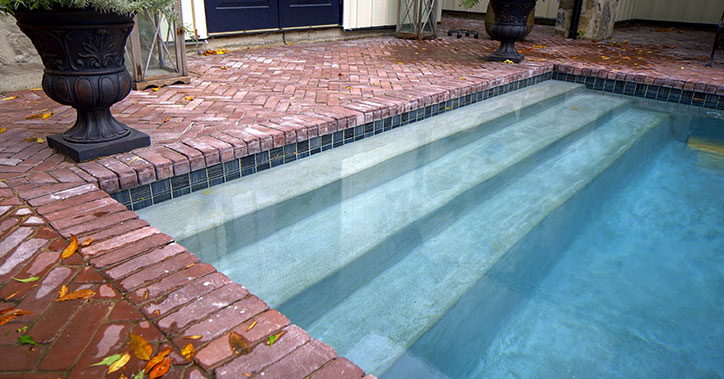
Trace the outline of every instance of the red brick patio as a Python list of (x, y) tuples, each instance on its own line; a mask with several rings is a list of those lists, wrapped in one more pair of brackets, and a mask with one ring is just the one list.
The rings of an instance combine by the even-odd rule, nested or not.
[[(46, 378), (102, 376), (107, 366), (89, 366), (109, 355), (125, 351), (130, 333), (143, 335), (157, 352), (161, 346), (172, 348), (173, 367), (165, 377), (240, 377), (240, 373), (268, 377), (360, 378), (364, 373), (328, 346), (310, 336), (245, 289), (148, 224), (107, 194), (322, 135), (552, 70), (724, 95), (724, 59), (718, 58), (713, 68), (704, 68), (714, 33), (631, 27), (617, 31), (613, 41), (573, 41), (551, 37), (552, 27), (538, 27), (519, 47), (529, 57), (520, 65), (485, 62), (482, 58), (498, 45), (481, 34), (481, 39), (447, 37), (444, 32), (452, 26), (484, 30), (480, 21), (446, 17), (439, 38), (432, 41), (408, 41), (387, 37), (259, 49), (189, 58), (192, 84), (136, 91), (113, 108), (117, 119), (151, 135), (153, 146), (77, 165), (35, 140), (65, 130), (75, 117), (73, 109), (56, 104), (38, 90), (4, 94), (0, 106), (3, 117), (0, 128), (0, 212), (0, 310), (15, 307), (32, 312), (0, 327), (0, 377)], [(254, 348), (249, 355), (235, 356), (227, 342), (231, 329), (245, 336)], [(63, 284), (71, 290), (91, 288), (96, 294), (92, 299), (53, 302)], [(64, 261), (59, 257), (71, 234), (95, 241)], [(130, 376), (146, 364), (135, 357), (112, 377)], [(179, 352), (189, 342), (197, 349), (194, 361), (189, 363)], [(17, 345), (19, 336), (27, 332), (39, 345)], [(264, 344), (269, 335), (287, 331), (273, 346)], [(38, 276), (38, 281), (24, 283), (11, 279)], [(51, 112), (51, 117), (27, 119), (30, 115)], [(183, 338), (200, 334), (199, 340)]]

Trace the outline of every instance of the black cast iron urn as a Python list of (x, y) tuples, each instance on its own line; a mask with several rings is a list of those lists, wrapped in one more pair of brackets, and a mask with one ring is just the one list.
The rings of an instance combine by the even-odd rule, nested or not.
[(493, 39), (500, 41), (500, 45), (498, 49), (487, 57), (487, 61), (503, 62), (508, 60), (519, 64), (525, 57), (515, 49), (515, 42), (525, 37), (527, 33), (527, 19), (530, 13), (535, 7), (536, 0), (490, 0), (490, 4), (494, 12), (494, 21), (490, 33)]
[(39, 10), (17, 9), (14, 14), (21, 31), (28, 36), (39, 54), (44, 65), (42, 85), (44, 91), (50, 98), (59, 103), (72, 106), (78, 112), (75, 124), (65, 132), (47, 137), (49, 146), (69, 156), (77, 161), (86, 161), (99, 157), (128, 151), (150, 145), (150, 137), (114, 119), (109, 107), (125, 98), (131, 90), (131, 78), (125, 66), (124, 54), (126, 41), (133, 27), (133, 16), (98, 12), (92, 9), (56, 8), (52, 10)]

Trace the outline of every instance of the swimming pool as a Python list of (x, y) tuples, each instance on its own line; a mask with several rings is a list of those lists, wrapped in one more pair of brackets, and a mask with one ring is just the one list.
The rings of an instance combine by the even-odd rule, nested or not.
[[(594, 235), (602, 218), (626, 231), (638, 229), (643, 216), (672, 221), (665, 225), (682, 232), (684, 223), (676, 217), (650, 216), (647, 210), (618, 224), (606, 211), (632, 208), (611, 203), (649, 176), (661, 159), (691, 166), (692, 153), (671, 136), (687, 135), (681, 117), (642, 108), (628, 98), (591, 93), (572, 83), (551, 81), (460, 109), (263, 173), (139, 211), (140, 215), (288, 316), (293, 321), (371, 373), (392, 377), (537, 376), (573, 375), (611, 376), (605, 352), (626, 354), (637, 347), (623, 339), (597, 343), (593, 337), (627, 335), (614, 327), (612, 332), (585, 318), (572, 318), (597, 303), (603, 311), (613, 309), (606, 294), (628, 295), (617, 276), (643, 265), (657, 276), (658, 271), (617, 250), (621, 274), (610, 268), (606, 243), (628, 246), (634, 242), (651, 250), (679, 239), (671, 230), (640, 229), (617, 240)], [(712, 291), (703, 297), (713, 304), (705, 319), (721, 323), (721, 297), (724, 269), (714, 263), (721, 255), (722, 233), (713, 233), (708, 244), (697, 242), (694, 246), (715, 261), (705, 263)], [(684, 179), (681, 183), (702, 183), (695, 193), (713, 193), (722, 185), (721, 172), (713, 162), (708, 169), (683, 171), (699, 179)], [(721, 211), (708, 218), (691, 216), (691, 225), (722, 231)], [(592, 246), (602, 258), (568, 261), (568, 255), (578, 259), (583, 253), (567, 252), (577, 246)], [(658, 292), (651, 290), (619, 302), (621, 315), (632, 315), (629, 305)], [(670, 198), (711, 199), (702, 209), (722, 209), (721, 196), (697, 197), (678, 194)], [(585, 359), (576, 359), (568, 347), (577, 338), (593, 342), (575, 347)], [(722, 345), (708, 344), (712, 357), (722, 357)], [(646, 280), (646, 285), (667, 284), (669, 280)], [(722, 374), (722, 368), (713, 364), (708, 372)], [(687, 204), (684, 209), (700, 209), (700, 204)], [(552, 299), (565, 299), (561, 305), (552, 305)], [(667, 236), (661, 242), (652, 236)]]

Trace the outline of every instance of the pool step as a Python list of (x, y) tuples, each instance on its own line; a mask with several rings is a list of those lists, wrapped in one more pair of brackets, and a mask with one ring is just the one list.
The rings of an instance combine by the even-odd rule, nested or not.
[[(452, 217), (465, 211), (464, 200), (475, 198), (498, 187), (511, 178), (524, 173), (539, 160), (594, 128), (626, 104), (626, 100), (612, 97), (602, 99), (586, 94), (572, 97), (553, 107), (469, 143), (428, 164), (364, 192), (316, 212), (270, 236), (236, 250), (214, 261), (217, 268), (242, 284), (273, 306), (287, 313), (295, 323), (306, 324), (302, 317), (312, 319), (317, 318), (320, 299), (327, 303), (343, 301), (346, 295), (398, 260), (421, 240), (448, 226)], [(344, 197), (343, 188), (336, 198)], [(249, 266), (238, 262), (255, 262)]]
[(613, 164), (639, 141), (665, 122), (668, 116), (644, 110), (629, 109), (613, 117), (610, 121), (562, 149), (560, 153), (540, 161), (536, 167), (499, 190), (494, 196), (480, 203), (461, 217), (453, 220), (447, 228), (430, 238), (421, 238), (417, 247), (366, 285), (359, 289), (311, 324), (302, 326), (312, 334), (335, 347), (339, 353), (353, 360), (367, 371), (379, 374), (398, 357), (430, 327), (513, 246), (551, 213)]
[[(516, 92), (503, 95), (395, 129), (351, 144), (244, 178), (243, 182), (233, 182), (200, 191), (137, 212), (154, 226), (171, 235), (203, 259), (214, 260), (225, 252), (263, 238), (276, 230), (295, 223), (315, 212), (333, 204), (344, 198), (351, 197), (442, 157), (450, 151), (517, 121), (535, 115), (568, 96), (573, 96), (584, 89), (583, 85), (556, 81), (547, 81)], [(203, 215), (203, 217), (178, 218), (178, 208), (184, 209), (187, 214)]]

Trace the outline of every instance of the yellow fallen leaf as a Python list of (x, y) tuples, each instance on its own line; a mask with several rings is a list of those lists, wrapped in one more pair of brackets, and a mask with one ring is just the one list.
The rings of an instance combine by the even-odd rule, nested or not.
[(401, 65), (404, 64), (402, 61), (400, 61), (396, 63), (399, 64)]
[(19, 291), (15, 291), (15, 292), (5, 298), (6, 302), (7, 301), (11, 299), (19, 293)]
[(61, 297), (65, 296), (67, 294), (67, 290), (68, 290), (66, 286), (64, 284), (58, 292), (58, 296)]
[(87, 238), (81, 243), (81, 247), (87, 247), (93, 242), (93, 238)]
[(147, 364), (144, 369), (144, 372), (147, 373), (164, 359), (170, 352), (170, 348), (166, 348), (166, 349), (160, 352), (150, 360)]
[(109, 374), (114, 372), (124, 367), (126, 364), (130, 359), (130, 354), (126, 353), (121, 356), (122, 357), (109, 366), (107, 373)]
[(148, 299), (149, 293), (148, 289), (146, 289), (144, 293), (144, 300)]
[(195, 353), (193, 345), (189, 342), (182, 350), (181, 352), (182, 356), (188, 360), (188, 361), (192, 361)]
[(31, 312), (16, 308), (7, 308), (0, 311), (0, 325), (6, 324), (15, 318), (23, 315), (30, 314)]
[(221, 66), (220, 69), (222, 70), (226, 70), (229, 68), (226, 66)]
[(185, 339), (192, 340), (197, 340), (202, 338), (202, 335), (192, 335), (188, 336), (184, 336), (183, 338)]
[(31, 91), (40, 91), (43, 89), (41, 88), (31, 88)]
[(8, 96), (10, 97), (6, 97), (1, 100), (3, 101), (12, 100), (17, 98), (17, 96)]
[(1, 128), (0, 130), (0, 134), (5, 132), (7, 129), (8, 128)]
[(577, 111), (578, 109), (575, 107), (572, 108), (573, 111)]
[(164, 123), (169, 121), (171, 119), (168, 117), (163, 120)]
[(507, 59), (508, 60), (503, 61), (503, 63), (508, 64), (512, 64), (516, 63), (511, 60)]
[(160, 90), (161, 89), (157, 87), (153, 87), (152, 90), (152, 91), (156, 92)]
[(79, 290), (68, 293), (60, 297), (55, 300), (56, 302), (63, 301), (73, 300), (83, 298), (89, 298), (97, 294), (93, 291), (89, 289), (82, 289), (84, 290)]
[(250, 324), (250, 325), (246, 330), (246, 331), (250, 331), (257, 323), (256, 319), (255, 322), (254, 320), (252, 324)]
[(131, 351), (138, 359), (147, 361), (151, 359), (152, 348), (143, 336), (132, 334), (130, 334), (129, 347)]
[(185, 99), (190, 101), (195, 99), (193, 98), (195, 97), (188, 96), (186, 96)]
[(72, 240), (62, 253), (61, 258), (65, 259), (66, 258), (67, 258), (77, 251), (79, 245), (77, 237), (73, 235), (71, 235)]
[(42, 144), (46, 141), (42, 138), (38, 138), (34, 141), (40, 144)]

